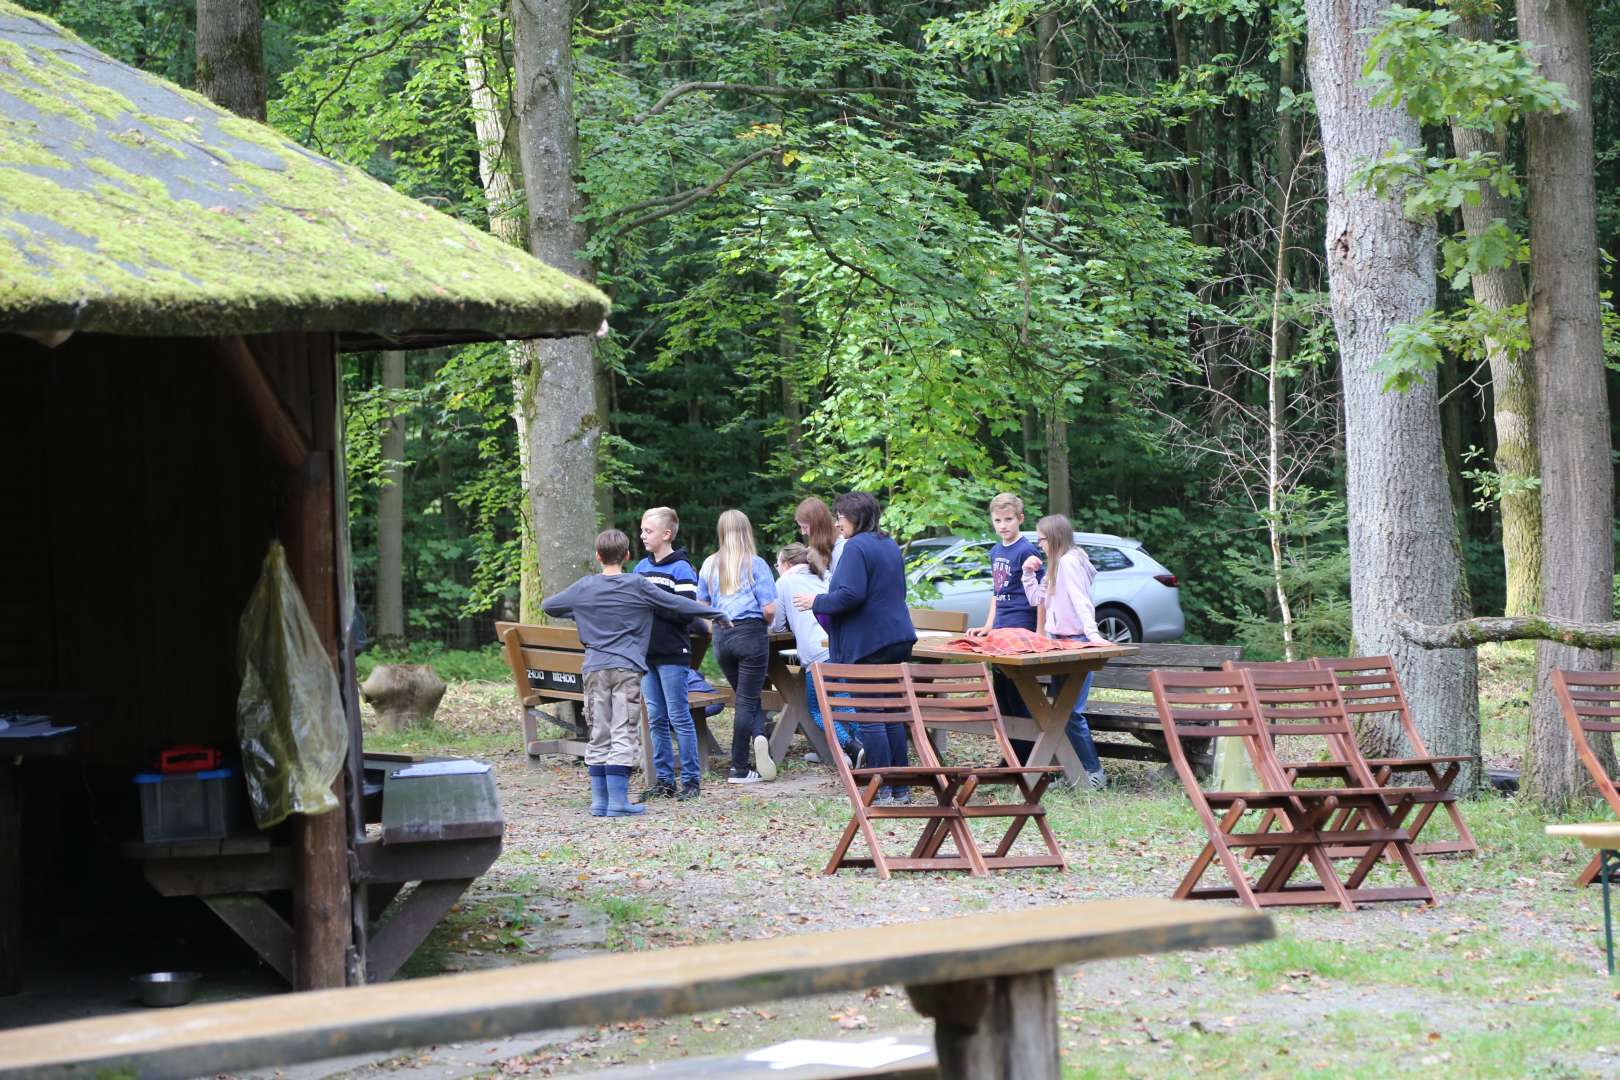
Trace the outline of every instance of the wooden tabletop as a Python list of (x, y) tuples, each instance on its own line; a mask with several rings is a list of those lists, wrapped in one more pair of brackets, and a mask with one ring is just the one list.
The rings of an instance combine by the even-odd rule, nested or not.
[(1576, 838), (1584, 846), (1591, 849), (1620, 850), (1620, 822), (1600, 822), (1598, 823), (1558, 824), (1546, 826), (1546, 834), (1556, 836), (1565, 836)]
[(0, 1031), (0, 1077), (52, 1077), (118, 1070), (132, 1076), (207, 1076), (360, 1053), (693, 1012), (886, 985), (927, 985), (1039, 972), (1082, 961), (1260, 941), (1275, 936), (1270, 917), (1235, 906), (1134, 898), (909, 923), (558, 961), (356, 987), (142, 1012)]
[(1004, 655), (973, 653), (947, 648), (943, 644), (919, 640), (912, 653), (913, 660), (932, 660), (968, 662), (981, 661), (998, 666), (1013, 667), (1029, 667), (1052, 666), (1072, 663), (1078, 660), (1108, 659), (1133, 655), (1139, 651), (1134, 645), (1091, 646), (1086, 648), (1057, 650), (1038, 653), (1008, 654)]

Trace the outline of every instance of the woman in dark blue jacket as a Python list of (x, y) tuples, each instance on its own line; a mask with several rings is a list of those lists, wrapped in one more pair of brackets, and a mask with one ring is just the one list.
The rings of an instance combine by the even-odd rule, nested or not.
[[(879, 530), (880, 506), (872, 494), (847, 492), (834, 501), (834, 524), (847, 542), (824, 595), (795, 597), (795, 606), (829, 617), (829, 662), (843, 664), (897, 665), (909, 661), (916, 637), (906, 602), (906, 583), (903, 557), (897, 544)], [(909, 763), (905, 722), (858, 725), (868, 768)], [(908, 788), (891, 787), (876, 798), (875, 806), (909, 801)]]

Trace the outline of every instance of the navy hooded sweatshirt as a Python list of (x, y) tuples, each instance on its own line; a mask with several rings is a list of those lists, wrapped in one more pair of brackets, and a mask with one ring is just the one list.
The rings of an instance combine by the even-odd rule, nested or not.
[[(697, 574), (685, 548), (676, 546), (662, 559), (643, 558), (633, 569), (636, 574), (647, 577), (661, 588), (689, 600), (697, 600)], [(690, 620), (685, 618), (670, 618), (660, 612), (655, 614), (647, 656), (649, 665), (660, 666), (676, 664), (687, 665), (690, 661)]]

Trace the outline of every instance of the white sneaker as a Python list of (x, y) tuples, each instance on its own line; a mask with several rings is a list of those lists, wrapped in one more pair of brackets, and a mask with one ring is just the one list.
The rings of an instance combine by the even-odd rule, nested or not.
[(1093, 790), (1100, 791), (1105, 789), (1107, 785), (1107, 778), (1105, 773), (1100, 769), (1096, 771), (1087, 773), (1087, 780), (1089, 787)]
[(777, 777), (777, 766), (771, 759), (769, 753), (769, 743), (764, 735), (754, 736), (753, 745), (758, 774), (763, 780), (770, 781)]
[(758, 772), (751, 770), (745, 774), (740, 776), (735, 774), (728, 776), (727, 781), (730, 784), (753, 784), (762, 782), (763, 778)]

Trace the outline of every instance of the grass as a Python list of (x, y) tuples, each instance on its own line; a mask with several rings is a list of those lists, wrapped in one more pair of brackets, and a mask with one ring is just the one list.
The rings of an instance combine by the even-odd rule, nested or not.
[[(1422, 1070), (1481, 1077), (1570, 1077), (1620, 1074), (1620, 1032), (1613, 1023), (1614, 990), (1603, 974), (1597, 893), (1568, 887), (1585, 853), (1544, 834), (1545, 817), (1526, 801), (1484, 793), (1462, 805), (1483, 854), (1423, 861), (1440, 906), (1382, 905), (1349, 914), (1330, 910), (1277, 911), (1278, 939), (1246, 948), (1102, 962), (1063, 974), (1059, 986), (1065, 1077), (1229, 1075), (1292, 1077), (1392, 1077)], [(608, 868), (590, 837), (562, 829), (542, 810), (534, 840), (510, 844), (491, 879), (508, 895), (463, 903), (406, 969), (413, 974), (464, 961), (473, 947), (509, 960), (541, 958), (522, 946), (539, 902), (583, 908), (606, 922), (606, 948), (628, 952), (681, 940), (718, 940), (800, 930), (764, 914), (774, 904), (836, 916), (811, 928), (853, 924), (867, 912), (981, 912), (1102, 895), (1162, 896), (1203, 843), (1202, 829), (1180, 788), (1165, 785), (1153, 766), (1121, 764), (1107, 792), (1052, 790), (1045, 803), (1072, 870), (1009, 873), (983, 880), (925, 874), (881, 883), (865, 872), (819, 877), (833, 839), (849, 818), (842, 794), (758, 791), (668, 813), (643, 846), (614, 851)], [(794, 1037), (866, 1036), (923, 1027), (901, 995), (811, 999), (592, 1030), (561, 1054), (524, 1059), (562, 1073), (619, 1061), (643, 1063), (688, 1054), (728, 1053)], [(453, 685), (435, 726), (368, 739), (368, 744), (421, 752), (515, 755), (518, 751), (510, 688), (498, 681)], [(1481, 650), (1481, 709), (1486, 754), (1494, 764), (1516, 760), (1524, 739), (1533, 650), (1505, 645)], [(840, 1022), (863, 1009), (873, 1026), (845, 1032)], [(819, 771), (794, 759), (785, 764), (784, 780)], [(1601, 806), (1582, 806), (1565, 820), (1602, 816)], [(561, 794), (544, 788), (540, 806), (561, 807)], [(741, 907), (708, 921), (703, 905)], [(1438, 816), (1427, 838), (1451, 835)]]

